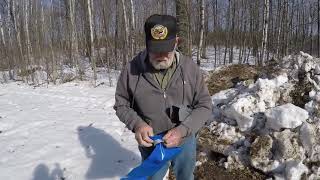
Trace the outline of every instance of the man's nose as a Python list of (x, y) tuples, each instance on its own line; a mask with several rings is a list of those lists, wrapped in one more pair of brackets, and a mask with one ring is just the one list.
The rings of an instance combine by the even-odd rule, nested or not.
[(165, 57), (169, 54), (166, 52), (161, 52), (157, 54), (157, 57)]

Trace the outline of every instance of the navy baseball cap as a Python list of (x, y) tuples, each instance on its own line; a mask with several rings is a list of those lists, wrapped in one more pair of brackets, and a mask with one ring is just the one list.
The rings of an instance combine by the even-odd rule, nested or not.
[(170, 52), (174, 50), (176, 40), (177, 32), (177, 25), (176, 18), (172, 16), (168, 15), (163, 15), (155, 14), (151, 16), (146, 20), (144, 27), (146, 38), (146, 43), (147, 51), (150, 52), (156, 53), (165, 52)]

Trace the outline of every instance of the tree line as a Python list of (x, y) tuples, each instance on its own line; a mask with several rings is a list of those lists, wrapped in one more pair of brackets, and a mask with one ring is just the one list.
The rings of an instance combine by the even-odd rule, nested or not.
[(10, 78), (14, 79), (14, 74), (28, 75), (39, 69), (45, 70), (48, 75), (48, 81), (55, 82), (59, 76), (58, 72), (64, 66), (75, 68), (80, 79), (84, 72), (80, 60), (87, 59), (93, 71), (93, 79), (96, 79), (96, 67), (102, 67), (119, 70), (145, 46), (143, 25), (146, 18), (155, 13), (173, 15), (177, 17), (179, 30), (178, 34), (182, 39), (178, 49), (189, 56), (196, 55), (197, 63), (201, 65), (201, 59), (207, 58), (207, 47), (212, 47), (214, 51), (214, 64), (247, 63), (250, 55), (254, 57), (257, 65), (262, 65), (270, 59), (280, 60), (283, 56), (297, 52), (301, 50), (315, 56), (320, 56), (319, 34), (320, 30), (320, 0), (174, 0), (47, 0), (0, 0), (0, 70), (9, 71)]

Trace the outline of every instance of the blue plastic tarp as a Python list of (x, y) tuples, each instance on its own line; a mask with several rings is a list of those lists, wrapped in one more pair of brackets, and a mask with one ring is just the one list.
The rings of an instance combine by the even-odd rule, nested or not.
[[(135, 168), (130, 172), (129, 172), (127, 176), (123, 178), (120, 179), (123, 180), (145, 180), (149, 177), (153, 175), (158, 171), (170, 160), (171, 160), (182, 151), (180, 147), (172, 148), (167, 148), (163, 145), (162, 141), (161, 143), (158, 143), (148, 158), (141, 163), (141, 165)], [(163, 136), (163, 134), (162, 134), (151, 137), (154, 141), (158, 140), (162, 140)]]

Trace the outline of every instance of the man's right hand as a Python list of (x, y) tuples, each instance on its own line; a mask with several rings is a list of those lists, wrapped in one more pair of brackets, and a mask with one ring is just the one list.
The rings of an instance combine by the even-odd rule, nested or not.
[(154, 135), (152, 127), (148, 125), (149, 124), (143, 122), (135, 127), (135, 137), (137, 141), (140, 146), (149, 147), (151, 147), (153, 144), (153, 140), (149, 137)]

